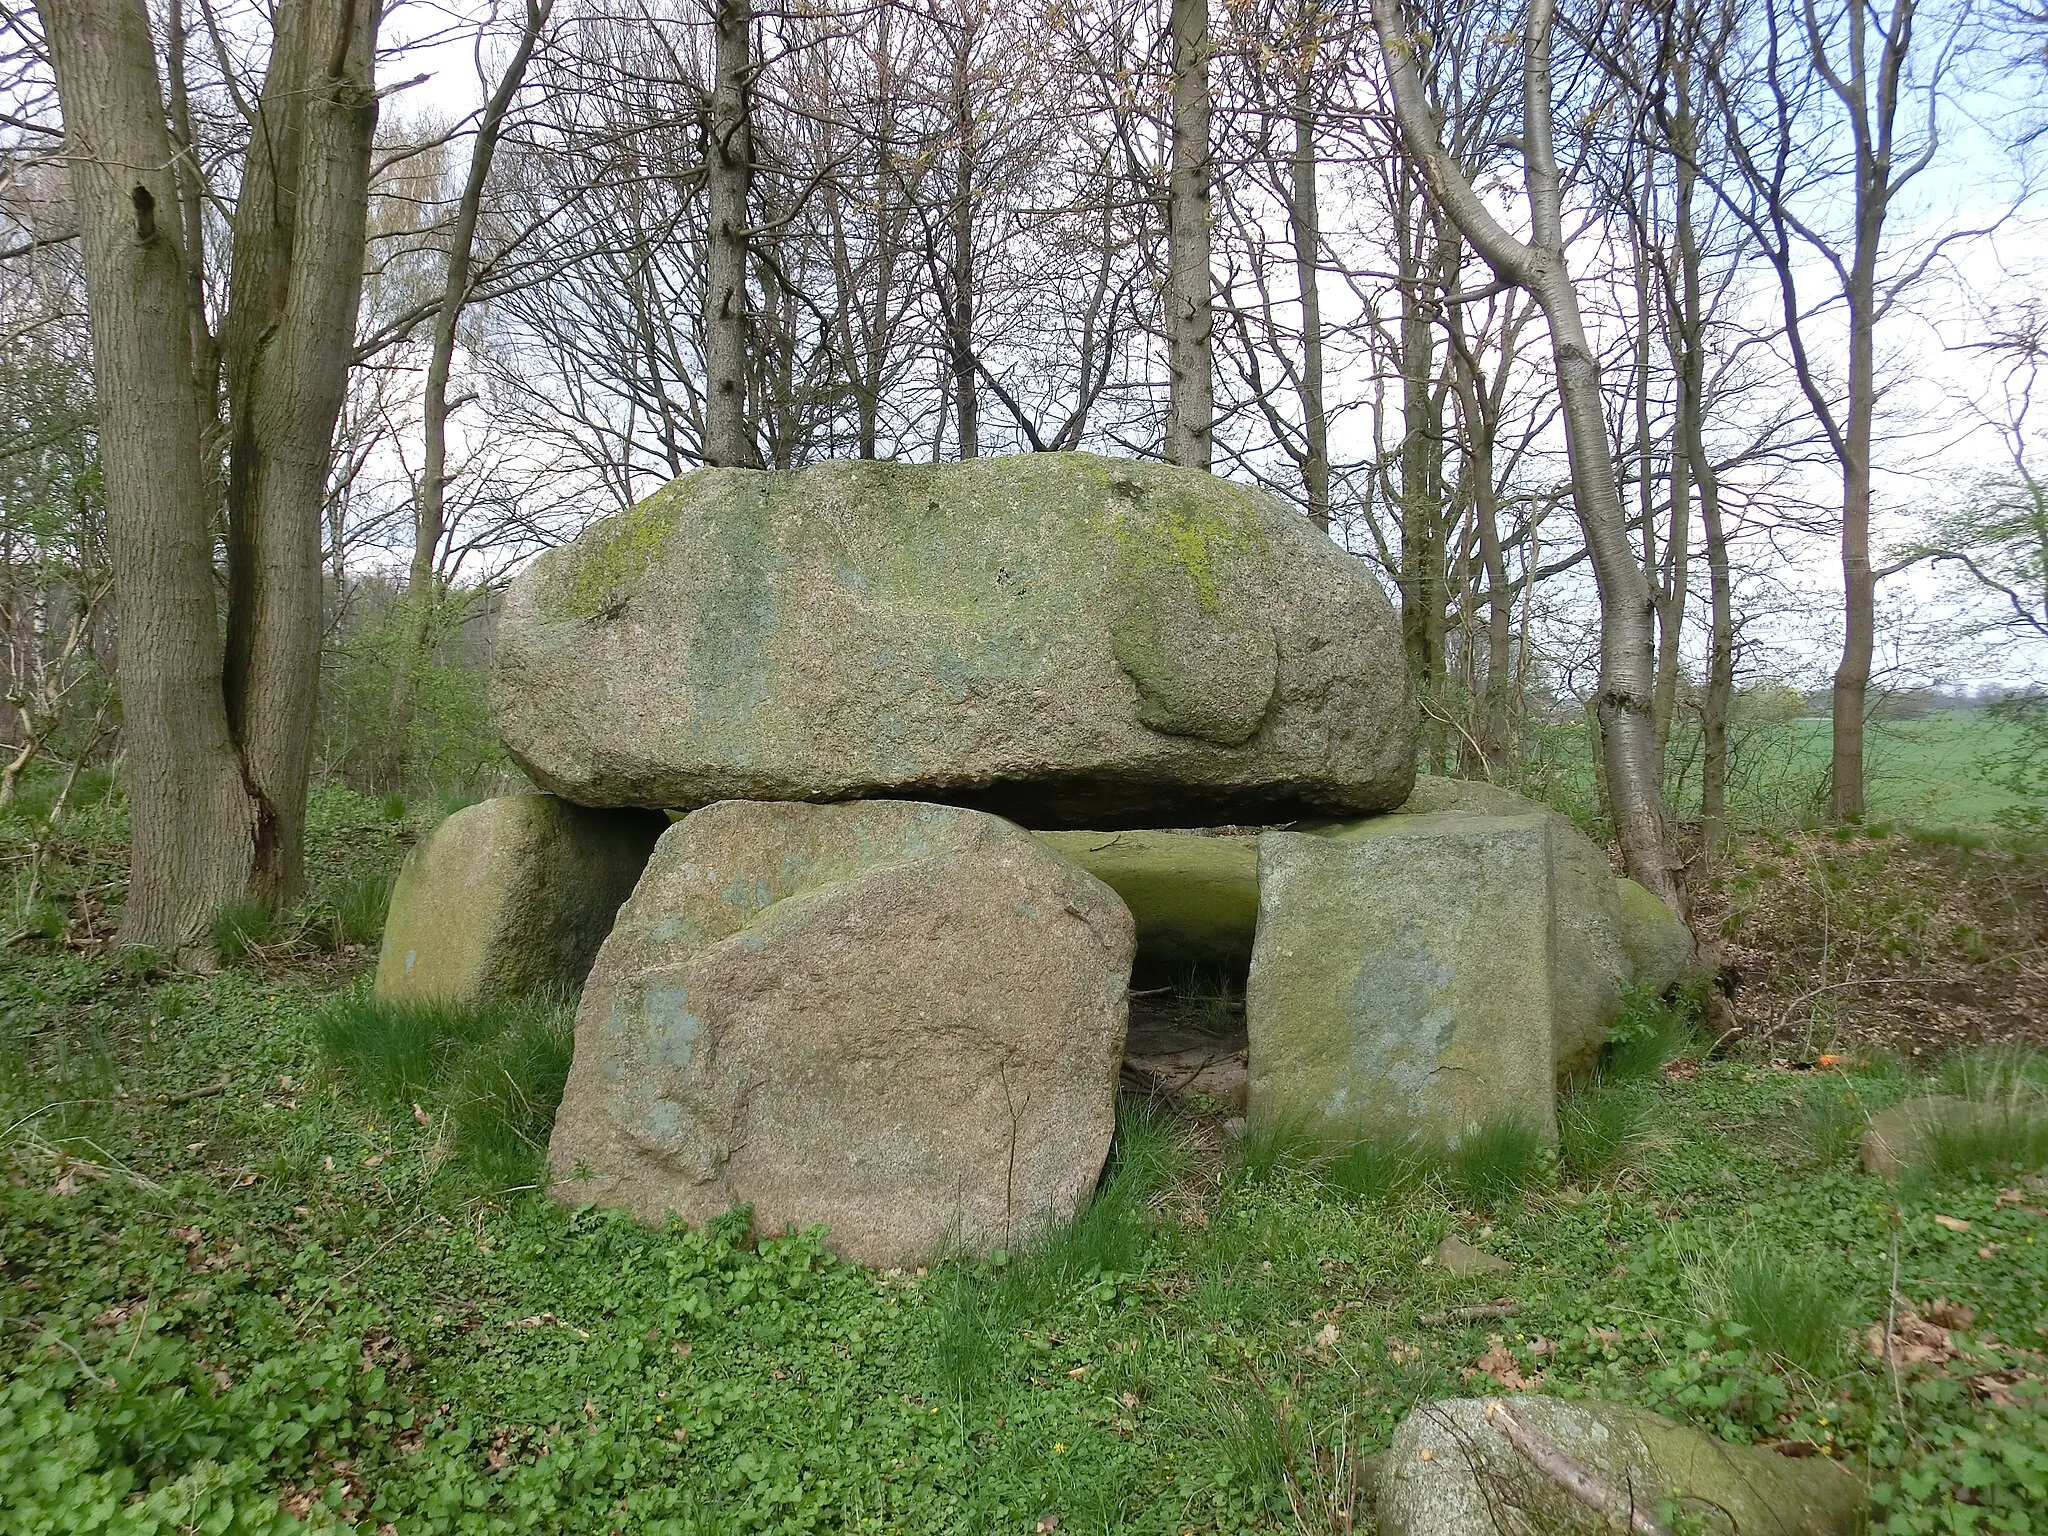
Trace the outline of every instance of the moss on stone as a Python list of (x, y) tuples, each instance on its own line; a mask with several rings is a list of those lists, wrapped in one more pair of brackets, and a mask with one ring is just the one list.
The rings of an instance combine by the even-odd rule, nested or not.
[(1258, 920), (1258, 840), (1252, 835), (1206, 835), (1194, 832), (1141, 830), (1117, 832), (1079, 831), (1037, 833), (1039, 839), (1115, 890), (1132, 912), (1137, 930), (1137, 973), (1148, 981), (1178, 981), (1191, 971), (1240, 975), (1249, 964)]
[(697, 475), (683, 477), (632, 507), (591, 527), (570, 546), (553, 553), (538, 603), (543, 616), (552, 621), (588, 620), (597, 617), (663, 553), (680, 526), (675, 502)]

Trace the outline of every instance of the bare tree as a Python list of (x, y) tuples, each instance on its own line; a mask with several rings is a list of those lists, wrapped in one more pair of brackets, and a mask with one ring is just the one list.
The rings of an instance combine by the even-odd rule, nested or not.
[(485, 189), (510, 110), (552, 10), (555, 0), (527, 0), (523, 21), (511, 55), (484, 104), (472, 143), (464, 181), (456, 202), (440, 298), (434, 316), (422, 405), (423, 458), (415, 496), (413, 540), (405, 598), (412, 615), (407, 630), (410, 650), (395, 664), (387, 745), (395, 760), (385, 765), (385, 777), (393, 782), (402, 775), (404, 746), (409, 733), (420, 664), (432, 643), (439, 593), (438, 560), (446, 528), (446, 507), (449, 478), (447, 432), (451, 408), (449, 389), (460, 319), (473, 291), (474, 249)]
[[(1933, 165), (1941, 143), (1941, 104), (1970, 9), (1967, 3), (1951, 9), (1931, 34), (1921, 29), (1921, 0), (1891, 0), (1887, 6), (1805, 0), (1795, 9), (1774, 0), (1757, 8), (1763, 36), (1752, 59), (1716, 52), (1710, 76), (1746, 195), (1735, 201), (1778, 281), (1784, 344), (1797, 382), (1839, 468), (1844, 630), (1833, 686), (1830, 810), (1836, 821), (1859, 820), (1865, 807), (1864, 733), (1876, 640), (1875, 593), (1881, 573), (1873, 568), (1870, 547), (1879, 332), (1955, 232), (1894, 261), (1888, 225), (1907, 187)], [(1825, 274), (1825, 298), (1817, 304), (1805, 284), (1816, 267)]]
[(711, 0), (716, 37), (715, 76), (706, 159), (707, 221), (705, 275), (703, 299), (704, 395), (703, 458), (708, 465), (747, 468), (759, 463), (759, 452), (747, 409), (748, 201), (753, 155), (749, 100), (753, 79), (751, 0)]
[(1392, 84), (1403, 139), (1445, 214), (1502, 283), (1524, 288), (1540, 304), (1549, 323), (1576, 508), (1593, 566), (1601, 605), (1601, 674), (1597, 706), (1607, 787), (1628, 872), (1680, 912), (1684, 911), (1679, 862), (1667, 835), (1654, 730), (1654, 616), (1647, 579), (1631, 545), (1607, 432), (1597, 359), (1588, 338), (1565, 249), (1563, 190), (1554, 144), (1551, 70), (1554, 12), (1551, 0), (1532, 0), (1523, 16), (1522, 162), (1530, 221), (1530, 238), (1520, 240), (1499, 223), (1442, 141), (1415, 56), (1422, 43), (1408, 28), (1395, 0), (1372, 0), (1373, 20)]

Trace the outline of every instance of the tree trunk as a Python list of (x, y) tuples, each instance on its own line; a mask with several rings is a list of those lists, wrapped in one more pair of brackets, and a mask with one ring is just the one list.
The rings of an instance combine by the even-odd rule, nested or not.
[(230, 726), (241, 746), (246, 780), (257, 818), (253, 893), (276, 904), (294, 899), (303, 885), (303, 828), (318, 690), (322, 611), (320, 558), (324, 503), (333, 436), (353, 349), (365, 246), (369, 165), (378, 109), (372, 78), (377, 7), (362, 0), (298, 0), (278, 7), (275, 43), (255, 117), (236, 215), (231, 298), (222, 334), (229, 404), (228, 553), (229, 604), (224, 685)]
[(1608, 438), (1596, 357), (1589, 343), (1565, 256), (1562, 189), (1555, 158), (1550, 64), (1553, 12), (1551, 0), (1531, 0), (1524, 36), (1524, 161), (1532, 237), (1524, 244), (1500, 225), (1442, 143), (1414, 56), (1416, 41), (1405, 29), (1394, 0), (1372, 0), (1372, 17), (1392, 83), (1404, 140), (1441, 208), (1502, 280), (1525, 287), (1543, 308), (1550, 328), (1576, 510), (1593, 565), (1601, 612), (1601, 673), (1597, 704), (1605, 777), (1628, 873), (1684, 916), (1681, 865), (1668, 841), (1654, 741), (1654, 621), (1648, 581), (1631, 544)]
[(198, 388), (174, 162), (147, 12), (141, 0), (41, 0), (38, 7), (57, 75), (84, 260), (99, 412), (98, 428), (121, 639), (117, 659), (132, 822), (129, 885), (119, 934), (123, 942), (174, 948), (196, 937), (219, 908), (244, 894), (252, 868), (257, 821), (224, 705), (212, 554), (215, 481), (201, 453), (213, 412)]
[(1843, 501), (1841, 557), (1844, 586), (1844, 642), (1832, 689), (1831, 816), (1835, 822), (1861, 821), (1865, 812), (1865, 719), (1874, 652), (1875, 586), (1869, 547), (1873, 421), (1875, 381), (1874, 348), (1875, 259), (1878, 240), (1860, 238), (1848, 292), (1849, 353), (1848, 399), (1842, 458)]
[(1171, 0), (1170, 23), (1172, 50), (1172, 140), (1168, 208), (1168, 273), (1165, 309), (1170, 375), (1170, 398), (1164, 455), (1170, 463), (1206, 471), (1212, 464), (1213, 394), (1212, 333), (1212, 280), (1210, 262), (1211, 141), (1210, 50), (1207, 0)]
[(1306, 505), (1311, 520), (1327, 534), (1331, 525), (1331, 478), (1328, 416), (1325, 401), (1324, 339), (1320, 287), (1320, 231), (1312, 65), (1304, 61), (1295, 85), (1293, 120), (1294, 141), (1290, 180), (1290, 229), (1301, 315), (1301, 399), (1304, 453), (1301, 467)]
[(756, 467), (760, 460), (748, 415), (746, 382), (747, 236), (748, 192), (752, 158), (749, 105), (752, 31), (751, 0), (712, 0), (716, 37), (715, 78), (706, 166), (707, 222), (703, 321), (705, 382), (703, 460), (716, 467)]
[(974, 262), (974, 182), (976, 167), (976, 126), (971, 88), (971, 66), (978, 16), (963, 11), (954, 53), (950, 103), (955, 149), (954, 182), (949, 208), (951, 244), (948, 281), (947, 336), (952, 375), (957, 452), (962, 461), (979, 456), (979, 419), (974, 338), (974, 308), (976, 273)]
[(406, 590), (405, 650), (396, 663), (387, 724), (388, 742), (380, 777), (390, 785), (404, 782), (407, 744), (417, 687), (417, 673), (431, 648), (440, 598), (439, 556), (446, 525), (447, 425), (450, 413), (449, 386), (460, 316), (471, 294), (474, 244), (482, 197), (508, 112), (552, 7), (553, 0), (527, 0), (526, 16), (515, 51), (485, 105), (458, 200), (439, 306), (435, 312), (422, 406), (424, 446), (422, 468), (415, 499), (414, 537)]

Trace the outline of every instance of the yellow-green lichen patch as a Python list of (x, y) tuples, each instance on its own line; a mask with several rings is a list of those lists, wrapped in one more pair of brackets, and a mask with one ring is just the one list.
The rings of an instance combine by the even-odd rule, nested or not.
[(684, 477), (625, 511), (595, 525), (571, 545), (550, 556), (539, 595), (539, 608), (544, 618), (559, 622), (595, 619), (633, 591), (639, 577), (661, 555), (678, 531), (680, 520), (678, 502), (698, 476)]

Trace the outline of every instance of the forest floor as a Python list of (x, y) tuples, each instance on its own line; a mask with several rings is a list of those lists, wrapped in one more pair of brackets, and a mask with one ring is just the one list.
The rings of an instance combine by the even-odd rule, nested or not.
[[(1358, 1468), (1417, 1402), (1527, 1387), (1636, 1401), (1735, 1439), (1839, 1458), (1869, 1479), (1882, 1531), (2048, 1530), (2048, 1181), (2012, 1167), (1921, 1172), (1894, 1188), (1856, 1169), (1862, 1119), (1990, 1045), (2010, 1072), (2043, 1076), (2044, 985), (2048, 860), (1950, 840), (1802, 834), (1744, 839), (1710, 887), (1736, 974), (1737, 1037), (1705, 1040), (1686, 1009), (1638, 1003), (1604, 1078), (1566, 1103), (1561, 1154), (1505, 1142), (1456, 1162), (1424, 1162), (1369, 1147), (1337, 1159), (1275, 1137), (1227, 1143), (1216, 1120), (1129, 1101), (1104, 1189), (1078, 1220), (1028, 1250), (915, 1273), (875, 1273), (834, 1260), (811, 1234), (752, 1241), (742, 1220), (671, 1234), (552, 1205), (533, 1186), (546, 1082), (493, 1122), (527, 1134), (474, 1153), (464, 1114), (496, 1091), (470, 1071), (395, 1097), (338, 1067), (321, 1045), (359, 1000), (373, 957), (358, 909), (426, 817), (328, 789), (316, 801), (315, 904), (212, 975), (177, 974), (105, 953), (120, 830), (114, 809), (51, 852), (52, 932), (21, 937), (0, 963), (0, 1521), (7, 1533), (266, 1531), (344, 1525), (366, 1532), (1152, 1532), (1370, 1529)], [(1448, 1232), (1510, 1262), (1506, 1274), (1458, 1279), (1429, 1261)], [(552, 1071), (544, 1047), (519, 1066), (484, 1063), (515, 1088)]]

